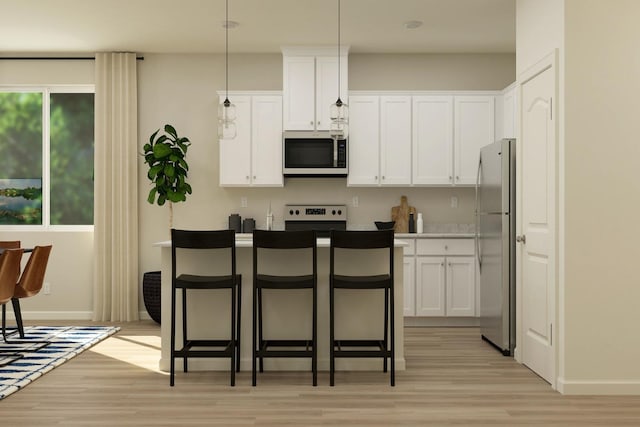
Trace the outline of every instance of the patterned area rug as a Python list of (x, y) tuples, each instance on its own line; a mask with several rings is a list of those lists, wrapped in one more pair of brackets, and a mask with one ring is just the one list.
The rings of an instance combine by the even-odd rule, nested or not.
[[(6, 366), (0, 368), (0, 400), (19, 390), (51, 370), (69, 360), (104, 339), (118, 331), (120, 327), (105, 327), (101, 326), (83, 327), (62, 326), (58, 327), (43, 326), (25, 327), (25, 340), (20, 340), (16, 334), (9, 337), (9, 341), (19, 341), (19, 344), (5, 344), (0, 337), (0, 348), (3, 352), (8, 350), (23, 353), (24, 357)], [(49, 345), (35, 352), (28, 352), (29, 349), (33, 349), (39, 346), (32, 341), (52, 341)], [(0, 362), (4, 360), (0, 353)]]

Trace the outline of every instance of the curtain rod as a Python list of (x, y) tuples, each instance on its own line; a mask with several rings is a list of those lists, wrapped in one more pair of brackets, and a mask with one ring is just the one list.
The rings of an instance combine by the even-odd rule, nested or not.
[[(95, 57), (4, 57), (0, 56), (0, 60), (95, 60)], [(144, 57), (136, 57), (136, 60), (144, 60)]]

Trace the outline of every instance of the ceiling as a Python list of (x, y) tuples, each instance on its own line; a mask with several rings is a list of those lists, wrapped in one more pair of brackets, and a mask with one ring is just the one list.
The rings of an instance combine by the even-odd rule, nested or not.
[[(53, 52), (70, 54), (100, 51), (131, 51), (139, 53), (201, 53), (224, 52), (225, 0), (0, 0), (2, 23), (0, 27), (0, 51), (3, 55)], [(354, 53), (515, 53), (515, 0), (341, 0), (341, 41)], [(335, 45), (337, 41), (337, 0), (229, 0), (229, 20), (236, 21), (241, 25), (229, 31), (229, 51), (233, 53), (246, 52), (262, 53), (279, 52), (282, 45)], [(410, 20), (424, 21), (423, 26), (408, 31), (403, 24)]]

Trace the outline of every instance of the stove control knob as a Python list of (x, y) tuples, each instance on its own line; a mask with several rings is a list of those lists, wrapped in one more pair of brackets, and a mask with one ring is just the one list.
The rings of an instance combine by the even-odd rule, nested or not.
[(342, 211), (340, 210), (338, 210), (338, 215), (342, 215)]
[(299, 215), (300, 211), (298, 210), (296, 210), (295, 213), (297, 215)]
[(293, 210), (289, 210), (289, 214), (292, 215), (293, 215), (294, 211)]
[(336, 213), (336, 211), (334, 210), (332, 210), (332, 215), (335, 215)]

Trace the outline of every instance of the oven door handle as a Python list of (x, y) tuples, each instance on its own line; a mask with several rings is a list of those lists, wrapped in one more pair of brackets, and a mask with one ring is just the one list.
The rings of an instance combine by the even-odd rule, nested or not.
[(335, 168), (337, 167), (338, 155), (338, 146), (337, 137), (333, 138), (333, 167)]

